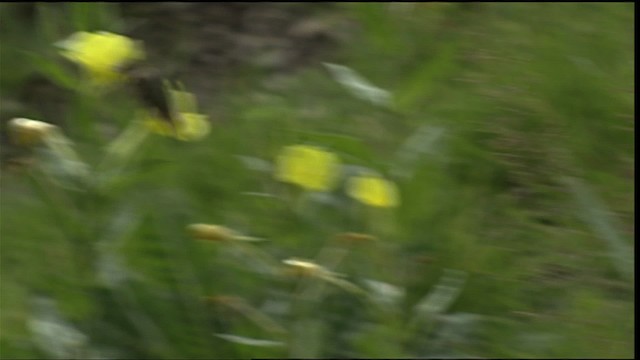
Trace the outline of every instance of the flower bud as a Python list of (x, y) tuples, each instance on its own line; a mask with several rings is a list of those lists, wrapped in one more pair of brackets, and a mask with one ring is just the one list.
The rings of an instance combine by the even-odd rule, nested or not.
[(223, 226), (206, 224), (192, 224), (187, 226), (187, 231), (190, 235), (196, 239), (202, 240), (217, 241), (228, 241), (235, 240), (238, 236), (238, 234), (232, 230)]
[(375, 236), (363, 233), (347, 232), (346, 233), (342, 233), (337, 235), (337, 239), (344, 242), (348, 243), (352, 243), (356, 244), (369, 242), (377, 240)]
[(317, 264), (307, 261), (295, 259), (288, 259), (283, 261), (283, 263), (288, 266), (288, 273), (292, 275), (305, 276), (317, 276), (325, 273), (326, 271), (323, 267)]
[(23, 118), (15, 118), (11, 120), (10, 119), (8, 127), (11, 139), (15, 144), (27, 146), (32, 146), (43, 142), (43, 139), (52, 132), (56, 130), (57, 126), (45, 122)]

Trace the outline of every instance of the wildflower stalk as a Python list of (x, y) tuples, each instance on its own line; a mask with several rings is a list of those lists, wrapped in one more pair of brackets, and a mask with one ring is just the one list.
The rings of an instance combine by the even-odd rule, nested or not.
[(233, 246), (246, 254), (250, 257), (256, 259), (260, 264), (264, 271), (270, 275), (275, 275), (280, 265), (272, 256), (265, 252), (249, 244), (247, 244), (241, 241), (233, 241), (232, 247)]
[(107, 147), (105, 156), (97, 168), (97, 173), (102, 176), (99, 180), (99, 186), (103, 186), (120, 173), (134, 155), (135, 151), (141, 146), (149, 135), (149, 131), (141, 121), (132, 121), (124, 131), (114, 140)]
[[(100, 301), (94, 287), (95, 279), (94, 267), (97, 255), (92, 243), (100, 211), (99, 203), (91, 182), (92, 178), (89, 167), (83, 162), (73, 148), (73, 143), (54, 125), (39, 121), (27, 119), (13, 119), (9, 125), (17, 142), (36, 147), (40, 154), (45, 156), (41, 160), (42, 168), (38, 172), (29, 174), (28, 178), (34, 190), (45, 203), (68, 242), (72, 265), (79, 288), (85, 291), (92, 303), (97, 305)], [(88, 317), (83, 327), (89, 336), (95, 333), (96, 317)]]
[(86, 259), (82, 254), (77, 251), (78, 244), (82, 242), (82, 237), (77, 229), (83, 228), (63, 211), (59, 209), (68, 209), (73, 206), (60, 194), (54, 189), (56, 187), (46, 186), (38, 176), (30, 173), (28, 177), (30, 181), (33, 189), (35, 189), (41, 199), (47, 204), (47, 208), (51, 210), (52, 218), (56, 220), (56, 223), (60, 224), (62, 231), (65, 235), (65, 238), (69, 240), (69, 244), (72, 250), (72, 256), (78, 274), (84, 274), (86, 269), (85, 263)]
[(78, 177), (78, 179), (83, 180), (89, 176), (87, 167), (79, 157), (73, 148), (70, 140), (68, 140), (60, 130), (56, 128), (43, 138), (43, 141), (48, 148), (54, 153), (63, 164), (64, 170), (68, 172), (71, 175)]
[(271, 333), (285, 334), (287, 331), (270, 317), (264, 314), (252, 306), (245, 300), (242, 298), (234, 296), (212, 296), (207, 298), (208, 301), (224, 305), (236, 311), (246, 317), (260, 327), (265, 330)]
[(257, 260), (261, 268), (261, 272), (265, 272), (271, 275), (275, 275), (280, 265), (276, 260), (267, 253), (247, 243), (250, 242), (261, 241), (261, 239), (242, 235), (233, 230), (220, 225), (202, 224), (189, 224), (186, 229), (193, 238), (203, 241), (216, 242), (223, 243), (238, 250), (246, 255), (250, 258)]
[(296, 320), (293, 325), (300, 324), (291, 332), (290, 347), (290, 356), (293, 358), (303, 358), (318, 357), (313, 346), (309, 346), (303, 342), (315, 336), (321, 335), (312, 333), (318, 329), (308, 326), (304, 324), (315, 322), (315, 317), (313, 311), (323, 299), (329, 283), (339, 286), (345, 290), (366, 296), (366, 293), (354, 285), (344, 280), (336, 278), (333, 272), (345, 258), (348, 252), (346, 248), (342, 246), (333, 246), (329, 243), (318, 254), (316, 263), (323, 273), (319, 276), (302, 276), (294, 295), (294, 311), (296, 314)]
[(179, 358), (179, 356), (169, 342), (161, 327), (156, 324), (151, 317), (146, 314), (144, 305), (139, 302), (134, 295), (134, 291), (129, 283), (125, 282), (122, 287), (111, 291), (115, 301), (122, 309), (126, 309), (125, 314), (141, 336), (142, 341), (146, 343), (146, 347), (157, 353), (159, 358), (161, 354), (169, 358)]
[(83, 136), (88, 139), (95, 139), (97, 135), (95, 123), (93, 120), (96, 109), (98, 105), (95, 98), (96, 96), (95, 91), (89, 82), (79, 82), (79, 86), (75, 95), (75, 102), (74, 107), (77, 112), (75, 115), (76, 122)]
[[(91, 242), (94, 238), (91, 231), (95, 227), (91, 225), (92, 216), (82, 217), (75, 221), (78, 215), (72, 210), (77, 209), (78, 201), (71, 200), (57, 190), (61, 188), (44, 184), (41, 178), (32, 173), (28, 178), (41, 199), (46, 203), (51, 212), (53, 217), (60, 226), (65, 238), (68, 242), (70, 254), (79, 288), (83, 289), (93, 304), (99, 304), (101, 300), (94, 286), (95, 280), (95, 274), (93, 266), (96, 262), (96, 252)], [(90, 340), (95, 335), (97, 322), (100, 317), (100, 313), (95, 313), (84, 321), (83, 328)], [(80, 193), (80, 198), (75, 200), (92, 200), (89, 192), (85, 191)], [(95, 216), (95, 211), (78, 211), (78, 213), (87, 214)], [(93, 311), (102, 311), (99, 307), (93, 307)], [(91, 208), (95, 210), (92, 203)]]

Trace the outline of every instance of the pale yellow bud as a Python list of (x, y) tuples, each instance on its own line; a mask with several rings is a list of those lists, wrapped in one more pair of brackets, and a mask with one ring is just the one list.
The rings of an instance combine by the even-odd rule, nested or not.
[(223, 226), (206, 224), (192, 224), (187, 226), (187, 230), (190, 235), (196, 239), (214, 241), (230, 241), (234, 240), (238, 238), (238, 234), (234, 231), (230, 229)]
[(342, 241), (349, 243), (364, 243), (374, 241), (376, 240), (376, 237), (365, 233), (345, 232), (347, 233), (342, 233), (337, 235), (337, 238)]
[(317, 264), (307, 261), (295, 259), (288, 259), (283, 261), (283, 263), (288, 266), (288, 273), (293, 275), (304, 276), (317, 276), (326, 273), (326, 270), (321, 266)]
[(55, 125), (40, 121), (23, 118), (15, 118), (10, 120), (8, 126), (10, 137), (15, 144), (27, 146), (32, 146), (43, 142), (43, 139), (57, 129)]

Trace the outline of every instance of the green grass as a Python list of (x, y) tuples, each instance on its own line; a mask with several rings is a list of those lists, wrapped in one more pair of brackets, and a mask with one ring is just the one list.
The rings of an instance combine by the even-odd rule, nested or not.
[[(456, 4), (416, 3), (405, 9), (383, 4), (343, 4), (343, 13), (362, 24), (350, 43), (327, 61), (348, 66), (393, 95), (392, 107), (377, 107), (353, 97), (321, 68), (309, 68), (292, 75), (283, 89), (267, 90), (257, 74), (231, 82), (214, 109), (202, 93), (198, 100), (214, 121), (214, 132), (201, 143), (184, 143), (153, 137), (136, 156), (125, 182), (87, 205), (95, 208), (86, 218), (95, 222), (86, 241), (117, 240), (117, 249), (138, 279), (121, 289), (87, 291), (85, 280), (74, 268), (72, 248), (61, 227), (21, 173), (2, 172), (1, 336), (2, 358), (38, 357), (25, 324), (30, 315), (27, 299), (34, 289), (57, 298), (61, 312), (81, 327), (90, 319), (101, 318), (98, 343), (118, 345), (132, 356), (168, 358), (282, 357), (292, 354), (282, 349), (235, 344), (211, 335), (214, 331), (264, 339), (270, 335), (230, 310), (203, 304), (202, 295), (233, 294), (245, 297), (252, 305), (286, 306), (294, 285), (251, 272), (249, 260), (224, 247), (189, 240), (183, 229), (188, 223), (215, 222), (271, 241), (258, 247), (280, 259), (291, 257), (313, 258), (333, 234), (345, 231), (372, 231), (381, 237), (382, 246), (357, 248), (338, 269), (358, 283), (369, 277), (407, 288), (396, 314), (372, 309), (355, 297), (331, 289), (307, 316), (272, 315), (300, 334), (301, 351), (320, 357), (478, 356), (487, 357), (632, 358), (634, 351), (634, 286), (628, 270), (633, 263), (623, 249), (633, 250), (633, 54), (633, 3)], [(410, 176), (395, 178), (402, 196), (402, 206), (373, 224), (362, 219), (339, 190), (334, 194), (340, 206), (312, 202), (299, 214), (286, 200), (296, 192), (272, 180), (270, 173), (246, 168), (238, 155), (272, 161), (282, 146), (303, 142), (325, 146), (338, 154), (345, 163), (373, 168), (392, 178), (401, 162), (397, 150), (422, 128), (438, 133), (418, 157), (406, 163)], [(415, 316), (410, 310), (438, 283), (446, 268), (468, 273), (462, 291), (440, 322), (426, 323), (413, 333), (404, 333), (402, 322)], [(113, 95), (119, 107), (88, 103), (83, 111), (74, 110), (68, 133), (78, 142), (84, 158), (96, 162), (107, 139), (88, 136), (79, 128), (91, 121), (94, 112), (123, 126), (132, 106), (124, 96)], [(2, 52), (2, 97), (20, 85), (20, 75), (34, 70), (22, 63), (5, 63), (13, 50), (27, 48), (16, 23)], [(100, 18), (78, 6), (72, 31)], [(44, 34), (34, 52), (54, 59)], [(250, 196), (247, 192), (286, 194), (283, 198)], [(74, 209), (59, 207), (68, 216)]]

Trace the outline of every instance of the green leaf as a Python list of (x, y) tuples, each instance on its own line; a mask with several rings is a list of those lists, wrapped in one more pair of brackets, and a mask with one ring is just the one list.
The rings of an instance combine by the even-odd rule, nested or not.
[(405, 297), (405, 289), (385, 282), (368, 279), (364, 282), (371, 291), (372, 299), (378, 303), (390, 306), (395, 307), (401, 304)]
[(602, 202), (588, 186), (579, 180), (574, 178), (564, 177), (560, 179), (567, 187), (573, 196), (580, 211), (580, 215), (585, 223), (591, 227), (592, 231), (602, 239), (609, 248), (609, 254), (613, 264), (621, 276), (633, 280), (634, 278), (634, 252), (628, 241), (625, 241), (616, 229), (615, 219), (610, 213)]
[(68, 72), (60, 65), (53, 61), (34, 53), (26, 53), (35, 68), (41, 73), (46, 76), (60, 86), (68, 89), (75, 90), (79, 88), (79, 82), (75, 75)]
[(444, 274), (436, 286), (426, 296), (422, 298), (414, 308), (413, 311), (416, 321), (432, 319), (436, 315), (446, 312), (457, 298), (462, 289), (467, 275), (461, 271), (446, 269)]
[(424, 125), (419, 128), (410, 136), (405, 140), (396, 153), (395, 157), (396, 161), (391, 164), (391, 174), (396, 177), (411, 178), (415, 170), (415, 168), (423, 154), (431, 153), (435, 153), (438, 142), (446, 131), (442, 128), (428, 125)]
[(68, 4), (70, 16), (76, 30), (79, 31), (90, 31), (92, 23), (91, 18), (91, 13), (96, 4), (81, 2), (73, 2)]
[(60, 19), (62, 14), (57, 10), (58, 4), (42, 3), (36, 3), (37, 19), (38, 28), (40, 37), (44, 38), (48, 43), (52, 43), (56, 41), (61, 37), (60, 30), (60, 24), (56, 21)]
[(316, 358), (320, 356), (323, 346), (323, 333), (324, 327), (322, 321), (315, 319), (299, 319), (294, 325), (294, 330), (292, 334), (295, 337), (292, 339), (290, 358)]
[(229, 334), (215, 334), (215, 336), (234, 343), (248, 346), (259, 347), (279, 347), (284, 346), (284, 343), (277, 341), (268, 340), (251, 338)]
[(423, 63), (407, 76), (407, 80), (397, 88), (394, 98), (396, 111), (409, 111), (414, 109), (416, 105), (421, 103), (435, 92), (441, 84), (437, 81), (444, 78), (457, 69), (457, 64), (455, 60), (457, 53), (457, 47), (456, 43), (451, 42), (442, 46), (439, 52), (432, 58)]
[(375, 86), (355, 71), (348, 67), (340, 65), (328, 63), (325, 63), (325, 65), (335, 80), (347, 89), (350, 93), (356, 97), (369, 102), (374, 105), (385, 106), (385, 107), (391, 105), (391, 95), (388, 91)]
[(57, 359), (61, 359), (77, 357), (87, 351), (89, 343), (89, 338), (81, 332), (72, 324), (63, 318), (63, 316), (58, 309), (55, 300), (44, 297), (37, 297), (32, 300), (32, 308), (33, 312), (27, 322), (27, 326), (32, 333), (34, 342), (38, 348), (50, 356)]

